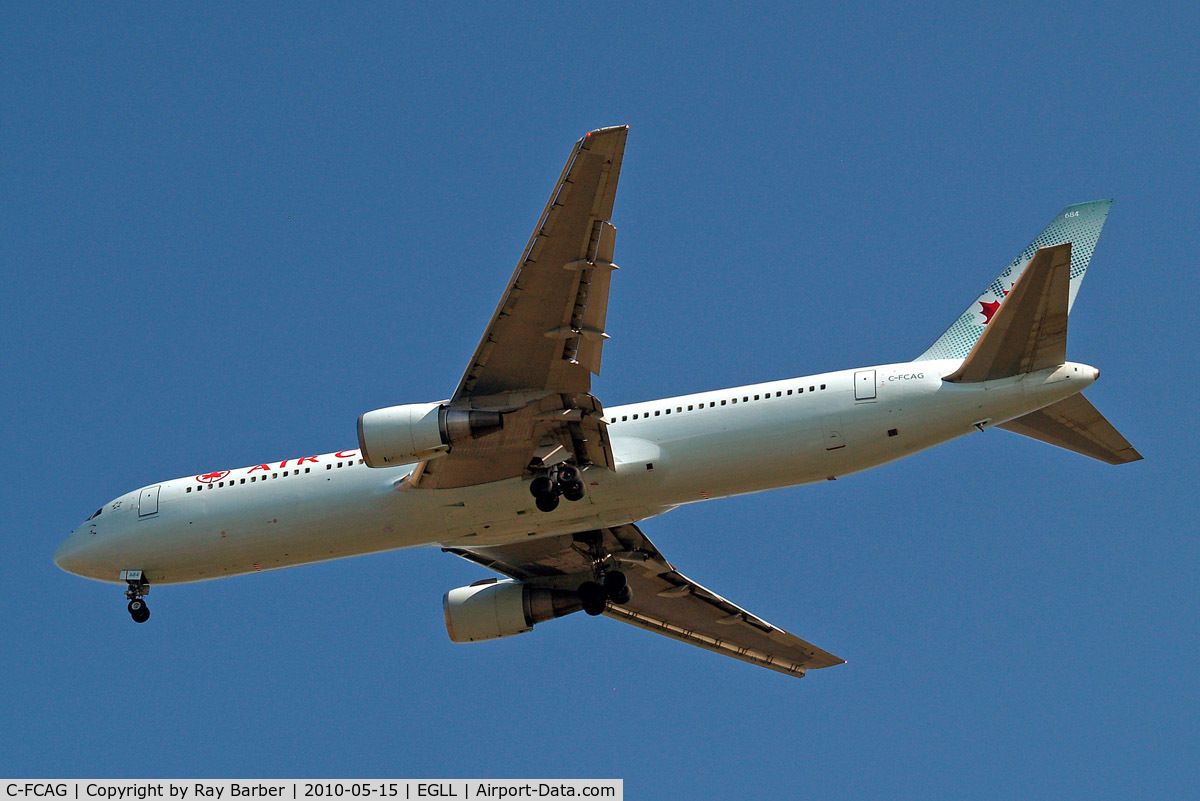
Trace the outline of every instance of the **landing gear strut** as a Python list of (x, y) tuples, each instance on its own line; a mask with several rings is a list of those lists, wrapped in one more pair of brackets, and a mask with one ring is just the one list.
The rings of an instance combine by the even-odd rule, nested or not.
[(121, 578), (127, 582), (128, 587), (125, 594), (128, 600), (127, 609), (135, 623), (144, 623), (150, 618), (150, 611), (144, 599), (144, 595), (148, 593), (150, 589), (149, 583), (145, 579), (142, 572), (129, 570), (121, 572)]
[(538, 476), (531, 481), (529, 488), (538, 509), (544, 512), (550, 512), (557, 508), (560, 496), (570, 501), (579, 501), (585, 496), (585, 488), (580, 471), (577, 467), (565, 463), (556, 465), (545, 475)]

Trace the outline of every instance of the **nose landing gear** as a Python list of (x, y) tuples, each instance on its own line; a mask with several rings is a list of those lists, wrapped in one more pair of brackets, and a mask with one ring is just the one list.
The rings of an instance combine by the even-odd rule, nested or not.
[(127, 608), (133, 620), (138, 623), (144, 623), (149, 619), (150, 615), (149, 609), (144, 599), (140, 598), (136, 598), (129, 601)]
[(121, 574), (121, 578), (127, 582), (128, 587), (125, 594), (128, 600), (127, 609), (135, 623), (144, 623), (150, 618), (150, 611), (144, 599), (144, 595), (150, 591), (150, 585), (145, 579), (142, 571), (125, 570)]
[(557, 508), (560, 496), (570, 501), (577, 501), (582, 499), (586, 493), (580, 470), (576, 467), (568, 464), (560, 464), (552, 467), (548, 474), (536, 477), (531, 482), (529, 488), (538, 509), (544, 512), (550, 512)]

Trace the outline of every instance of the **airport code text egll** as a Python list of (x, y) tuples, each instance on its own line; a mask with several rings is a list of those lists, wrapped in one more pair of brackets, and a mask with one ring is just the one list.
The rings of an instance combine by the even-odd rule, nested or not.
[(103, 799), (107, 801), (145, 801), (149, 799), (175, 799), (179, 801), (194, 799), (271, 798), (357, 798), (416, 799), (423, 798), (456, 799), (484, 798), (500, 800), (522, 798), (599, 798), (620, 800), (623, 796), (623, 783), (619, 780), (575, 780), (553, 781), (504, 780), (444, 781), (308, 782), (292, 780), (281, 782), (193, 782), (87, 783), (77, 780), (57, 782), (9, 782), (5, 784), (5, 796), (11, 798), (68, 798)]

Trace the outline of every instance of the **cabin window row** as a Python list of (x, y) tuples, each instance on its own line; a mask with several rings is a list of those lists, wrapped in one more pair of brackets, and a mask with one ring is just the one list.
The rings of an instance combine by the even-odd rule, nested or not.
[[(299, 475), (301, 471), (297, 469), (278, 471), (272, 472), (269, 476), (265, 474), (246, 477), (231, 480), (186, 487), (186, 493), (208, 489), (230, 487), (278, 478)], [(340, 461), (335, 464), (331, 463), (325, 465), (327, 470), (336, 468), (349, 467), (355, 464), (364, 464), (363, 459), (351, 460)], [(311, 473), (311, 468), (305, 467), (303, 473)]]
[[(741, 396), (741, 402), (746, 403), (763, 399), (777, 398), (785, 395), (801, 394), (805, 393), (805, 387), (794, 389), (776, 391), (773, 396), (770, 392), (752, 395)], [(739, 398), (735, 398), (687, 405), (685, 410), (689, 412), (697, 409), (711, 408), (718, 406), (735, 405), (739, 403)], [(643, 412), (630, 415), (622, 415), (620, 421), (636, 420), (650, 417), (652, 412)], [(672, 415), (672, 408), (667, 408), (653, 411), (653, 416)], [(811, 385), (807, 388), (810, 393), (827, 389), (826, 383), (819, 385)], [(685, 407), (679, 406), (674, 408), (674, 413), (684, 413)]]

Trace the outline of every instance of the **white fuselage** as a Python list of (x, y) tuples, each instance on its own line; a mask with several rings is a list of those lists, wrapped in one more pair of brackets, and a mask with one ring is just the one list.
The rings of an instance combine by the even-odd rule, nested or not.
[(1025, 375), (977, 384), (943, 382), (960, 361), (911, 362), (830, 373), (607, 408), (606, 413), (616, 470), (585, 469), (586, 497), (545, 514), (536, 509), (525, 477), (458, 489), (436, 490), (413, 488), (405, 480), (415, 466), (367, 468), (357, 449), (160, 482), (116, 498), (69, 536), (54, 557), (62, 568), (90, 578), (119, 583), (121, 570), (142, 570), (151, 585), (197, 581), (393, 549), (432, 544), (477, 546), (640, 521), (685, 503), (831, 479), (883, 464), (982, 428), (1009, 420), (1076, 394), (1096, 380), (1095, 368), (1073, 363)]

